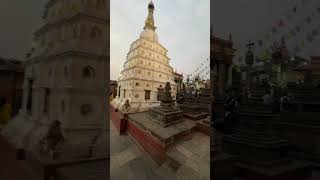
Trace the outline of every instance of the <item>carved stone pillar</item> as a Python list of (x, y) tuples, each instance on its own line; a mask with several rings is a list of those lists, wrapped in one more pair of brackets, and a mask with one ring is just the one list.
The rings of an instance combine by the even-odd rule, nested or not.
[(219, 64), (218, 80), (219, 92), (220, 95), (224, 95), (225, 83), (225, 64)]

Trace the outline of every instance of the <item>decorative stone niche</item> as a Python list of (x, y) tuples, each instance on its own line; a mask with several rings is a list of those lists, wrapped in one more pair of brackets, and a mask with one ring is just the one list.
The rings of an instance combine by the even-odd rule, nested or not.
[(85, 116), (91, 114), (93, 110), (92, 105), (90, 104), (83, 104), (82, 106), (81, 104), (80, 110), (81, 114)]

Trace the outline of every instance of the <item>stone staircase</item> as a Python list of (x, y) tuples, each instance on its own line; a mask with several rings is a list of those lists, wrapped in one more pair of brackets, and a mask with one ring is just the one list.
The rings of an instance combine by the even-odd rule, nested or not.
[(169, 166), (171, 170), (175, 171), (177, 180), (190, 180), (194, 179), (201, 180), (210, 180), (210, 137), (205, 135), (201, 133), (197, 133), (192, 134), (193, 138), (188, 140), (179, 142), (175, 145), (169, 148), (167, 152), (167, 161), (165, 166)]

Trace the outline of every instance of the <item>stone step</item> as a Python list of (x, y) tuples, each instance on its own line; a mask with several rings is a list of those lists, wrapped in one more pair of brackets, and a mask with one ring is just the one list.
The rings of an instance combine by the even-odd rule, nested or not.
[(156, 171), (155, 169), (155, 173), (159, 176), (160, 179), (172, 180), (176, 180), (176, 170), (172, 168), (171, 162), (172, 163), (170, 160), (168, 160), (162, 164)]
[(171, 168), (176, 169), (177, 173), (177, 179), (185, 179), (185, 180), (194, 178), (199, 179), (209, 179), (210, 173), (210, 137), (207, 136), (201, 133), (194, 133), (192, 139), (185, 141), (179, 141), (176, 145), (171, 147), (167, 152), (167, 156), (171, 163), (169, 164)]

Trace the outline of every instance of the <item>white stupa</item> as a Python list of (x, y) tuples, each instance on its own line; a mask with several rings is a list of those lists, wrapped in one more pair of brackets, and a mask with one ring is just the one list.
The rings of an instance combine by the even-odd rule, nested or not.
[(140, 38), (133, 42), (127, 55), (127, 59), (123, 67), (124, 68), (121, 72), (121, 77), (118, 83), (118, 92), (117, 97), (113, 100), (112, 105), (116, 108), (121, 109), (127, 100), (129, 100), (130, 106), (129, 112), (138, 112), (147, 111), (152, 106), (156, 106), (160, 104), (159, 98), (163, 88), (164, 88), (166, 82), (170, 82), (172, 89), (172, 95), (174, 99), (176, 98), (177, 86), (174, 80), (173, 68), (169, 65), (170, 58), (167, 57), (168, 50), (159, 43), (157, 35), (155, 31), (156, 29), (153, 16), (154, 9), (154, 5), (151, 1), (148, 6), (149, 13), (145, 23), (144, 29), (140, 35)]
[(44, 13), (44, 26), (35, 32), (33, 52), (26, 62), (23, 90), (23, 98), (22, 107), (18, 115), (14, 117), (0, 133), (17, 149), (23, 149), (33, 154), (42, 162), (42, 158), (51, 158), (61, 161), (100, 157), (107, 157), (107, 138), (106, 111), (107, 107), (105, 83), (109, 77), (109, 55), (108, 51), (109, 45), (109, 18), (107, 14), (109, 6), (106, 0), (81, 0), (65, 1), (49, 0)]

